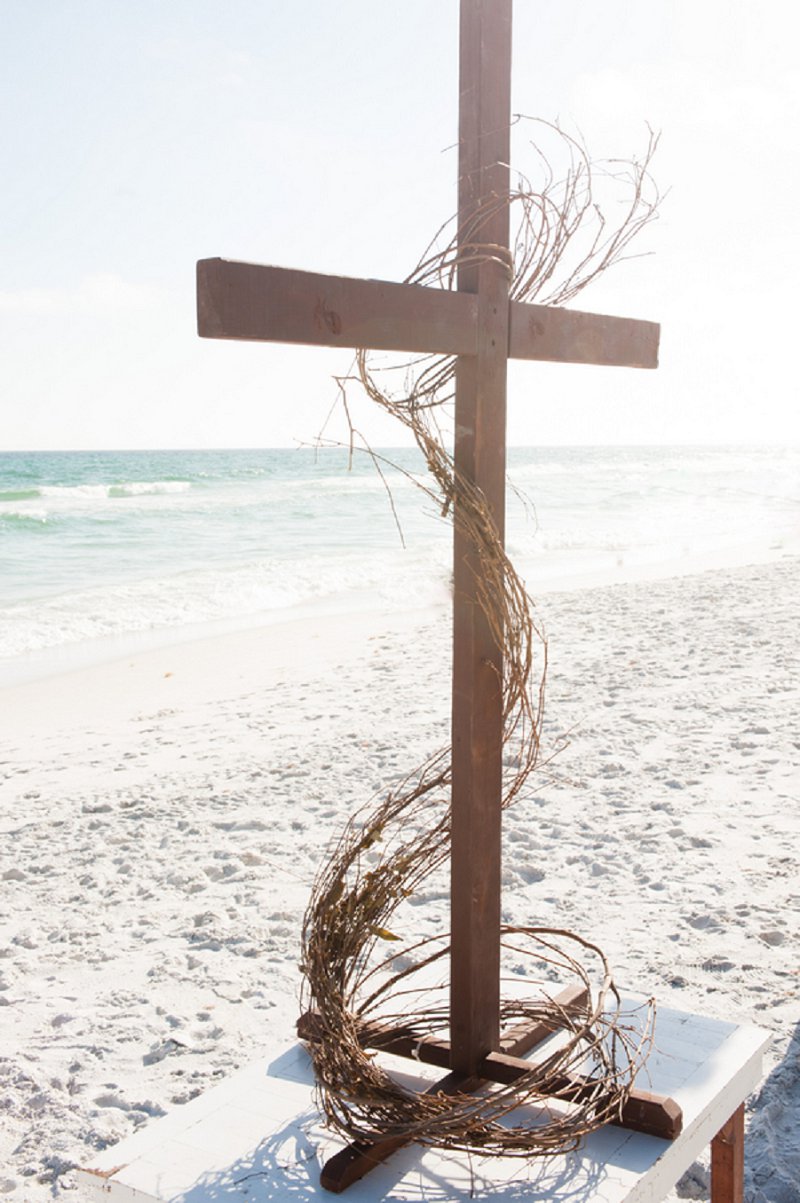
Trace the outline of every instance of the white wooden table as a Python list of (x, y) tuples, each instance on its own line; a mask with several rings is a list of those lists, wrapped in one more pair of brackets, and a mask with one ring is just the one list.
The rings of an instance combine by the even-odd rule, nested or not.
[[(743, 1102), (760, 1080), (762, 1055), (769, 1038), (760, 1030), (659, 1008), (654, 1050), (636, 1084), (676, 1099), (683, 1109), (684, 1131), (673, 1143), (608, 1126), (589, 1137), (577, 1152), (531, 1162), (447, 1153), (408, 1146), (345, 1192), (349, 1203), (393, 1201), (436, 1203), (486, 1198), (502, 1203), (658, 1203), (703, 1150), (712, 1141), (712, 1203), (742, 1203)], [(320, 1203), (333, 1197), (319, 1186), (320, 1167), (342, 1144), (321, 1126), (314, 1100), (310, 1061), (303, 1047), (296, 1044), (272, 1061), (266, 1057), (245, 1067), (214, 1088), (98, 1156), (92, 1165), (77, 1172), (83, 1199), (127, 1203), (240, 1203)], [(386, 1057), (396, 1076), (418, 1083), (429, 1078), (408, 1078), (409, 1062)]]

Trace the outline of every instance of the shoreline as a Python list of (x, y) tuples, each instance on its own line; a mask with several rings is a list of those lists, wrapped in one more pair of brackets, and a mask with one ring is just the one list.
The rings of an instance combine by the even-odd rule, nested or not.
[(143, 707), (177, 707), (191, 711), (214, 702), (274, 687), (277, 681), (326, 671), (363, 651), (367, 643), (381, 634), (410, 631), (423, 622), (436, 619), (437, 610), (383, 612), (373, 610), (300, 618), (178, 640), (79, 665), (70, 669), (0, 687), (0, 703), (4, 702), (7, 715), (1, 742), (31, 734), (45, 721), (78, 728), (99, 719), (109, 725), (129, 721)]
[[(0, 701), (8, 690), (38, 682), (57, 679), (118, 662), (142, 660), (148, 656), (210, 641), (251, 637), (273, 642), (268, 632), (284, 630), (290, 634), (300, 626), (324, 626), (330, 623), (365, 623), (372, 629), (376, 622), (392, 627), (449, 611), (449, 601), (429, 602), (422, 608), (381, 607), (380, 600), (368, 593), (342, 598), (338, 605), (325, 607), (308, 603), (285, 609), (183, 626), (133, 631), (99, 640), (70, 643), (37, 650), (0, 660)], [(623, 561), (577, 573), (565, 571), (538, 579), (530, 586), (535, 608), (540, 599), (559, 593), (583, 592), (609, 586), (662, 581), (716, 571), (773, 564), (800, 556), (800, 536), (796, 543), (783, 540), (769, 548), (761, 544), (740, 545), (658, 561)]]
[[(447, 741), (449, 718), (449, 613), (442, 611), (354, 614), (180, 644), (4, 690), (0, 945), (0, 1079), (9, 1102), (0, 1132), (8, 1197), (30, 1203), (75, 1196), (70, 1169), (258, 1055), (294, 1042), (300, 925), (315, 867), (349, 815)], [(604, 947), (624, 992), (654, 994), (664, 1005), (764, 1027), (774, 1036), (764, 1085), (751, 1101), (747, 1147), (748, 1196), (761, 1203), (792, 1197), (768, 1192), (800, 1180), (800, 1149), (787, 1126), (800, 1110), (800, 982), (796, 970), (800, 828), (800, 675), (796, 628), (800, 559), (790, 556), (773, 563), (540, 595), (537, 610), (548, 634), (550, 666), (544, 728), (545, 753), (567, 737), (568, 747), (532, 780), (529, 797), (505, 816), (503, 921), (569, 927)], [(400, 916), (407, 941), (447, 926), (447, 892), (426, 881)]]

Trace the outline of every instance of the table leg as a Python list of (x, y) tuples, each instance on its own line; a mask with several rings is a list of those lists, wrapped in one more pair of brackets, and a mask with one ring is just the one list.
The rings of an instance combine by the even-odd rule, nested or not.
[(744, 1195), (744, 1104), (741, 1104), (714, 1138), (711, 1145), (711, 1203), (743, 1203)]

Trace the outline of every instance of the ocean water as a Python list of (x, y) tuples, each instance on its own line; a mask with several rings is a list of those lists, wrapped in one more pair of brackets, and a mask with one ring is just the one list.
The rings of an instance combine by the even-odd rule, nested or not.
[[(426, 480), (421, 460), (414, 451), (385, 452), (380, 473), (369, 456), (357, 456), (351, 468), (343, 450), (292, 450), (0, 453), (0, 684), (211, 631), (367, 607), (392, 609), (448, 603), (451, 528), (417, 484)], [(755, 562), (800, 549), (800, 448), (595, 448), (510, 449), (508, 547), (533, 594), (556, 587), (630, 578), (645, 571), (666, 574), (725, 563)]]

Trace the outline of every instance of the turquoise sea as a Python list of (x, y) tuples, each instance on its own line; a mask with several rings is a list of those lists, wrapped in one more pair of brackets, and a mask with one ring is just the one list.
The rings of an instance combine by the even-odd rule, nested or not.
[[(393, 609), (447, 602), (451, 531), (414, 483), (425, 475), (414, 451), (386, 451), (381, 475), (367, 455), (357, 456), (350, 469), (344, 450), (298, 450), (68, 452), (0, 453), (0, 682), (8, 682), (213, 630), (367, 607)], [(533, 593), (578, 579), (622, 579), (641, 570), (758, 561), (796, 550), (800, 545), (800, 449), (724, 447), (710, 448), (570, 447), (510, 450), (508, 546)]]

